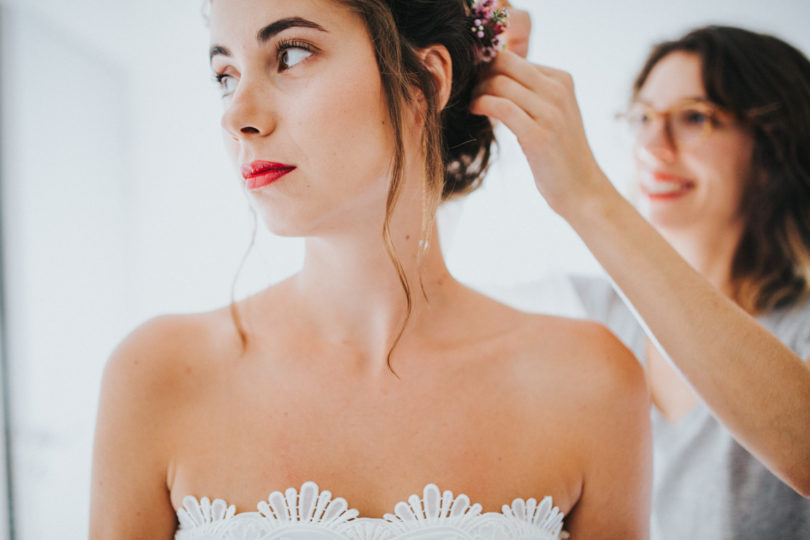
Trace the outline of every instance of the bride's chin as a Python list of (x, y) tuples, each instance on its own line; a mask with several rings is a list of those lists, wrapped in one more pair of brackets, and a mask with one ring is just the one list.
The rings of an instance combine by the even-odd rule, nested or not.
[(365, 204), (359, 204), (356, 197), (341, 204), (335, 203), (328, 206), (323, 204), (302, 205), (288, 204), (252, 204), (258, 220), (258, 225), (274, 236), (303, 238), (314, 237), (325, 237), (339, 235), (365, 234), (370, 230), (382, 232), (385, 215), (384, 200), (373, 200)]
[(290, 238), (302, 238), (322, 235), (328, 224), (324, 217), (316, 212), (301, 213), (291, 212), (289, 208), (275, 211), (265, 208), (255, 208), (258, 220), (258, 227), (263, 227), (266, 231), (275, 236)]
[(263, 219), (264, 229), (274, 236), (291, 238), (312, 236), (313, 232), (312, 224), (306, 225), (302, 223), (297, 223), (289, 221), (284, 221), (276, 219)]

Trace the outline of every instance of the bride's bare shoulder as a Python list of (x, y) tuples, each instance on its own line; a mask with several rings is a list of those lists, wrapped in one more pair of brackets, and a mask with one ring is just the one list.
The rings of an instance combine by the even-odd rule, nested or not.
[(125, 386), (130, 395), (146, 400), (154, 399), (165, 404), (167, 399), (181, 398), (184, 390), (191, 387), (194, 379), (199, 379), (199, 375), (214, 368), (216, 363), (238, 355), (241, 350), (241, 342), (235, 324), (227, 307), (207, 312), (183, 314), (171, 314), (156, 316), (139, 325), (122, 340), (110, 356), (105, 367), (103, 381), (104, 386)]
[[(97, 531), (112, 526), (127, 530), (135, 537), (154, 537), (154, 530), (173, 530), (175, 519), (167, 489), (173, 474), (173, 461), (178, 442), (183, 437), (184, 412), (193, 407), (206, 392), (218, 371), (216, 367), (222, 357), (238, 349), (238, 337), (232, 324), (228, 326), (227, 311), (218, 310), (206, 313), (159, 316), (146, 321), (126, 336), (109, 357), (102, 376), (93, 455), (93, 509), (91, 519), (93, 529)], [(137, 505), (151, 505), (149, 513), (154, 518), (145, 522), (129, 510)]]
[[(553, 380), (555, 385), (564, 392), (570, 404), (576, 404), (569, 413), (569, 418), (575, 418), (595, 434), (608, 423), (620, 421), (626, 423), (628, 428), (636, 429), (646, 421), (649, 404), (649, 397), (643, 368), (627, 347), (604, 326), (592, 321), (540, 315), (529, 315), (524, 336), (525, 350), (523, 371), (528, 379), (533, 376), (543, 379), (537, 386), (545, 388), (548, 380)], [(542, 367), (538, 367), (536, 357), (529, 351), (543, 351)]]
[(251, 322), (257, 317), (263, 320), (282, 317), (275, 311), (260, 308), (264, 303), (289, 305), (284, 295), (289, 287), (288, 279), (238, 301), (209, 311), (192, 313), (160, 315), (145, 321), (122, 340), (108, 361), (107, 370), (136, 371), (157, 381), (164, 380), (168, 381), (218, 366), (244, 354)]
[(642, 368), (631, 352), (604, 326), (594, 321), (519, 311), (494, 300), (483, 300), (488, 303), (487, 310), (491, 323), (501, 330), (498, 340), (501, 349), (511, 351), (503, 361), (511, 362), (512, 373), (518, 373), (523, 381), (532, 381), (536, 388), (544, 388), (542, 381), (570, 382), (565, 387), (598, 399), (603, 399), (609, 395), (628, 390), (637, 395), (643, 395), (647, 389)]

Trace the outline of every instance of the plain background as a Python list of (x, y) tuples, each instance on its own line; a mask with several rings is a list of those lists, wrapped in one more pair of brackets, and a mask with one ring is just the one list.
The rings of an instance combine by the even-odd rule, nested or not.
[[(86, 539), (92, 436), (101, 371), (112, 349), (134, 326), (159, 313), (207, 310), (228, 303), (233, 278), (249, 239), (250, 224), (238, 178), (222, 148), (219, 130), (220, 103), (207, 66), (207, 36), (199, 0), (0, 0), (0, 110), (2, 122), (2, 204), (7, 322), (8, 379), (16, 539)], [(707, 23), (735, 24), (776, 34), (810, 52), (810, 3), (805, 0), (683, 0), (679, 2), (648, 0), (585, 1), (571, 0), (513, 0), (531, 12), (534, 23), (530, 59), (572, 72), (588, 134), (598, 161), (621, 190), (628, 193), (629, 152), (611, 118), (625, 105), (633, 76), (653, 43)], [(598, 267), (573, 233), (539, 198), (516, 142), (502, 128), (500, 156), (482, 190), (443, 210), (443, 242), (451, 271), (463, 281), (480, 286), (509, 285), (569, 272), (599, 273)], [(292, 273), (303, 258), (301, 241), (263, 235), (236, 287), (240, 296)]]

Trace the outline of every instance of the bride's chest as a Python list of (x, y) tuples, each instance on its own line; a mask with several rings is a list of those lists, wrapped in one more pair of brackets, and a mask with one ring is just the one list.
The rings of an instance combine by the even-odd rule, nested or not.
[(355, 396), (349, 393), (297, 392), (292, 388), (266, 393), (252, 391), (248, 384), (243, 393), (230, 399), (214, 394), (196, 404), (192, 413), (179, 416), (175, 452), (169, 483), (174, 508), (179, 508), (185, 495), (219, 497), (235, 505), (239, 512), (255, 510), (257, 501), (265, 500), (270, 492), (315, 481), (350, 500), (362, 515), (381, 516), (405, 497), (431, 483), (466, 494), (483, 505), (485, 510), (496, 510), (517, 496), (552, 496), (560, 509), (567, 512), (577, 479), (572, 457), (559, 450), (566, 444), (549, 444), (556, 439), (553, 422), (542, 430), (542, 418), (481, 394), (446, 391), (438, 395), (416, 391), (407, 400), (395, 395)]

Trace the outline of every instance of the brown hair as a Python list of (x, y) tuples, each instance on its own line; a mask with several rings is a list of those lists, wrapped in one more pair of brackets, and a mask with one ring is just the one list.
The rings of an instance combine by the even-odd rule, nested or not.
[[(420, 262), (428, 247), (427, 242), (432, 230), (436, 210), (441, 201), (472, 191), (481, 184), (489, 164), (494, 136), (491, 121), (486, 117), (474, 115), (469, 111), (473, 88), (483, 67), (476, 61), (474, 36), (470, 29), (473, 23), (463, 0), (338, 0), (363, 19), (373, 45), (388, 108), (395, 144), (382, 236), (393, 265), (401, 282), (406, 301), (406, 311), (399, 332), (389, 349), (388, 356), (389, 368), (391, 353), (402, 335), (412, 310), (412, 296), (411, 285), (397, 256), (391, 236), (390, 221), (400, 193), (403, 176), (404, 153), (403, 136), (403, 109), (414, 96), (414, 90), (423, 96), (425, 104), (425, 122), (422, 137), (422, 150), (425, 155)], [(448, 104), (440, 111), (437, 96), (436, 81), (419, 56), (418, 51), (432, 45), (443, 45), (449, 52), (452, 62), (452, 82)], [(232, 296), (231, 313), (244, 348), (248, 342)]]
[(637, 96), (652, 70), (661, 59), (674, 52), (692, 53), (700, 58), (702, 65), (702, 80), (708, 99), (734, 114), (744, 127), (750, 129), (754, 140), (749, 176), (746, 180), (740, 213), (744, 220), (744, 229), (732, 261), (731, 276), (734, 300), (749, 313), (759, 314), (794, 302), (810, 293), (810, 61), (797, 49), (773, 36), (728, 26), (708, 26), (691, 31), (680, 39), (661, 43), (653, 48), (633, 86), (633, 96)]

